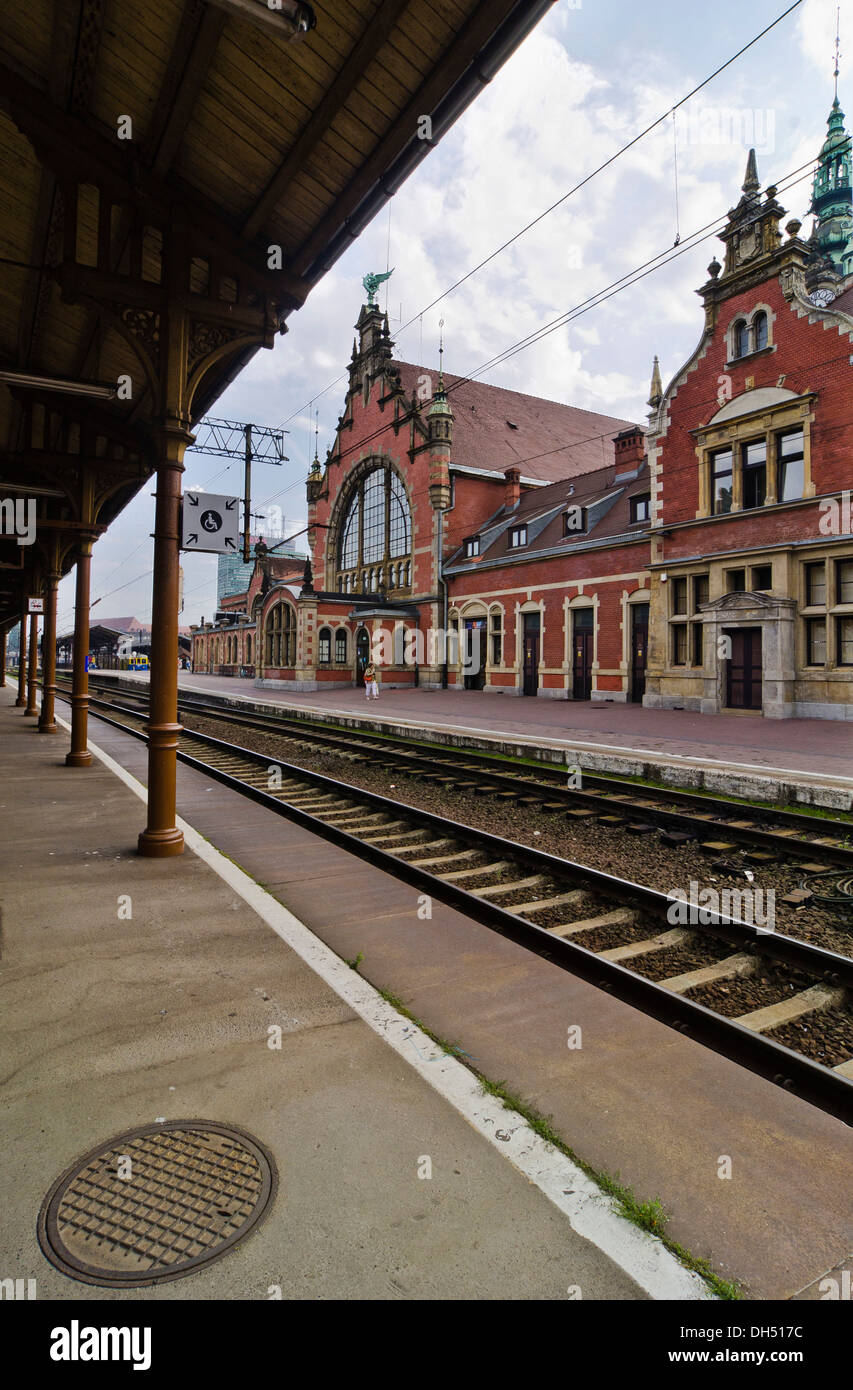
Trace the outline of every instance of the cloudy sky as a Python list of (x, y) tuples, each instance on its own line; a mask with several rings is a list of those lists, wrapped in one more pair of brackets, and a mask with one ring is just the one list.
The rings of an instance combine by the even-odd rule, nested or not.
[[(446, 290), (675, 104), (777, 17), (791, 0), (673, 0), (558, 0), (551, 12), (397, 194), (390, 207), (390, 262), (396, 273), (380, 292), (400, 358), (434, 365), (442, 316), (448, 371), (467, 375), (673, 246), (679, 233), (687, 251), (481, 375), (485, 381), (644, 423), (652, 358), (658, 353), (666, 382), (693, 350), (702, 328), (701, 303), (694, 294), (719, 243), (713, 237), (691, 246), (689, 237), (717, 221), (738, 199), (749, 145), (756, 145), (761, 183), (779, 182), (814, 158), (823, 140), (831, 96), (836, 0), (804, 0), (780, 24), (686, 104), (458, 288), (428, 309)], [(214, 408), (217, 416), (288, 428), (287, 465), (255, 467), (253, 508), (281, 507), (289, 535), (305, 524), (304, 478), (313, 452), (312, 410), (318, 410), (321, 459), (340, 411), (363, 274), (387, 268), (389, 216), (386, 208), (328, 274), (271, 352), (261, 352)], [(150, 622), (153, 504), (147, 487), (94, 549), (92, 620), (130, 614)], [(215, 557), (184, 556), (184, 624), (212, 614), (216, 604)], [(242, 494), (242, 465), (189, 452), (184, 485)], [(853, 116), (853, 0), (842, 0), (842, 107)], [(807, 223), (808, 180), (779, 195), (784, 206)], [(60, 632), (73, 625), (73, 575), (60, 586)]]

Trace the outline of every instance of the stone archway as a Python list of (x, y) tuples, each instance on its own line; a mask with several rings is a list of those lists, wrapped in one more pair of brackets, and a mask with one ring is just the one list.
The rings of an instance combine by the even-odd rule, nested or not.
[(747, 644), (753, 649), (757, 646), (760, 653), (761, 679), (761, 712), (767, 718), (788, 718), (794, 715), (796, 600), (754, 592), (733, 592), (700, 606), (704, 627), (705, 649), (713, 654), (710, 674), (705, 679), (700, 709), (704, 713), (717, 713), (733, 707), (756, 707), (752, 704), (730, 705), (732, 691), (730, 661), (743, 661), (743, 652), (735, 651), (735, 646), (746, 648), (746, 642), (733, 643), (735, 634), (760, 633)]

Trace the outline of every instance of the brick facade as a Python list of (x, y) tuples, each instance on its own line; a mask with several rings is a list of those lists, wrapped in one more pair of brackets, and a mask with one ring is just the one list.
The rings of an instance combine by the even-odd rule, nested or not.
[(316, 458), (308, 479), (308, 535), (314, 567), (302, 577), (271, 558), (259, 558), (248, 592), (232, 598), (237, 620), (194, 635), (194, 669), (231, 673), (251, 665), (258, 684), (303, 690), (359, 683), (368, 652), (378, 659), (385, 685), (450, 686), (545, 698), (642, 701), (649, 706), (710, 710), (750, 708), (769, 717), (853, 715), (853, 553), (849, 500), (853, 474), (853, 277), (841, 275), (790, 222), (783, 239), (774, 188), (761, 197), (752, 154), (742, 197), (723, 232), (727, 263), (713, 262), (701, 291), (706, 320), (698, 348), (663, 391), (656, 363), (648, 428), (395, 361), (386, 318), (371, 304), (360, 311), (342, 415), (324, 467)]

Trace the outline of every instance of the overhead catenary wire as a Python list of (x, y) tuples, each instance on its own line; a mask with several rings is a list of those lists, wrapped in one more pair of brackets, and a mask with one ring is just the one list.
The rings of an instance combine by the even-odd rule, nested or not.
[[(468, 374), (457, 378), (445, 389), (448, 397), (490, 369), (499, 365), (627, 289), (719, 233), (725, 223), (726, 214), (721, 214), (683, 239), (677, 247), (669, 247), (651, 257), (625, 274), (492, 357)], [(779, 192), (784, 192), (811, 175), (817, 165), (811, 160), (782, 177), (777, 187)], [(384, 424), (376, 430), (350, 443), (334, 457), (340, 461), (379, 438), (387, 431), (388, 425)], [(266, 498), (258, 505), (265, 505), (302, 485), (305, 479), (300, 479)], [(416, 413), (410, 409), (396, 419), (395, 426), (407, 423)]]

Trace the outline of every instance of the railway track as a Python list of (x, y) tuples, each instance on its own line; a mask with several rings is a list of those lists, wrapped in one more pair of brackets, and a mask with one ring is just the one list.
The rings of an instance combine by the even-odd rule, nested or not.
[[(183, 713), (280, 736), (297, 744), (310, 743), (336, 752), (350, 762), (388, 765), (390, 748), (396, 758), (395, 773), (463, 789), (477, 795), (501, 797), (557, 814), (596, 821), (641, 835), (654, 829), (668, 833), (675, 842), (694, 840), (720, 857), (738, 847), (748, 847), (756, 864), (795, 858), (819, 868), (840, 867), (853, 869), (853, 822), (781, 809), (766, 810), (732, 801), (673, 790), (647, 787), (583, 773), (581, 787), (567, 786), (566, 767), (514, 768), (509, 760), (469, 750), (435, 748), (393, 735), (378, 737), (356, 730), (341, 732), (308, 723), (300, 718), (229, 711), (191, 696), (179, 695), (179, 708)], [(147, 707), (147, 693), (121, 691), (121, 698)], [(100, 684), (97, 688), (114, 698), (118, 692)]]
[[(853, 1056), (831, 1068), (767, 1035), (775, 1028), (829, 1010), (846, 1010), (853, 993), (853, 960), (706, 909), (687, 925), (671, 926), (672, 898), (655, 890), (446, 819), (365, 790), (201, 733), (184, 731), (179, 738), (178, 759), (260, 804), (298, 823), (541, 956), (853, 1125)], [(144, 715), (137, 709), (94, 699), (93, 715), (145, 741)], [(737, 986), (758, 980), (762, 994), (761, 1007), (737, 1012)], [(736, 1009), (722, 1012), (700, 1001), (704, 991), (713, 990), (725, 981)]]

